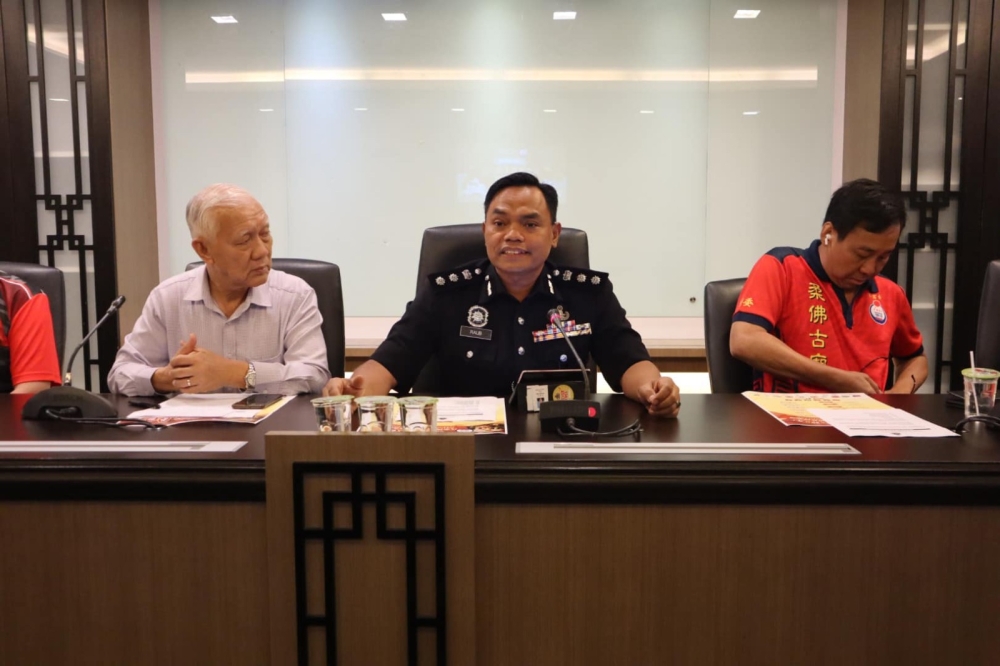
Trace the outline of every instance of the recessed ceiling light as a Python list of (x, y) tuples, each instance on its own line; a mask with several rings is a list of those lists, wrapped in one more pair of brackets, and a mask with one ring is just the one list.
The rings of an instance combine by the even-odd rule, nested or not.
[(272, 108), (262, 108), (258, 110), (261, 112), (272, 112), (275, 110)]
[(761, 10), (740, 9), (735, 12), (734, 19), (753, 19), (757, 18)]
[(577, 12), (573, 11), (554, 11), (553, 14), (553, 20), (573, 20), (576, 18)]
[(543, 109), (543, 112), (546, 113), (555, 113), (558, 111), (555, 109)]
[(456, 112), (463, 112), (466, 110), (463, 108), (452, 108), (451, 111)]
[(234, 24), (238, 23), (237, 19), (231, 15), (227, 15), (223, 16), (211, 16), (212, 20), (218, 24)]
[(639, 113), (642, 114), (654, 114), (654, 110), (640, 110)]
[(357, 111), (366, 111), (369, 109), (366, 107), (355, 107), (354, 110)]
[(406, 21), (407, 19), (405, 13), (382, 13), (381, 15), (385, 21)]
[(755, 116), (759, 114), (759, 111), (753, 110), (755, 111), (744, 111), (743, 114), (745, 116)]
[(49, 101), (56, 102), (68, 102), (71, 100), (64, 98), (50, 98)]

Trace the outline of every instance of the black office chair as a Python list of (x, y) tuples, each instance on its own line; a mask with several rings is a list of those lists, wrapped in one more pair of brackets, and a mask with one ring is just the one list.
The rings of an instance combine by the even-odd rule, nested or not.
[[(422, 239), (417, 278), (417, 293), (430, 286), (427, 275), (445, 271), (453, 267), (479, 259), (487, 258), (482, 227), (481, 223), (431, 227), (425, 230)], [(548, 260), (555, 264), (589, 269), (589, 246), (587, 234), (582, 230), (563, 227), (558, 245), (551, 253)]]
[[(309, 284), (316, 293), (319, 310), (323, 318), (322, 331), (326, 343), (328, 366), (332, 376), (341, 378), (344, 374), (345, 360), (345, 326), (341, 276), (339, 267), (335, 264), (316, 260), (285, 258), (274, 258), (272, 262), (272, 268), (297, 276)], [(188, 264), (185, 270), (190, 270), (203, 264), (201, 261)]]
[(1000, 260), (995, 260), (988, 265), (984, 280), (979, 311), (976, 344), (976, 363), (978, 367), (995, 368), (1000, 367)]
[(753, 371), (751, 367), (731, 355), (729, 342), (733, 315), (735, 311), (739, 295), (745, 282), (745, 278), (739, 278), (706, 283), (704, 294), (704, 321), (706, 354), (709, 371), (711, 389), (713, 393), (740, 393), (753, 388)]
[(56, 268), (35, 264), (11, 262), (0, 262), (0, 271), (19, 277), (35, 292), (44, 292), (48, 297), (52, 314), (56, 346), (61, 372), (66, 336), (66, 303), (64, 277), (61, 271)]
[[(453, 267), (479, 259), (487, 258), (482, 223), (431, 227), (424, 231), (420, 252), (416, 293), (420, 293), (431, 286), (428, 275), (445, 271)], [(550, 253), (549, 261), (555, 264), (589, 269), (589, 242), (585, 231), (572, 228), (563, 228), (556, 248)], [(414, 383), (411, 392), (422, 394), (439, 392), (440, 376), (437, 357), (433, 357), (423, 368)], [(595, 368), (592, 360), (589, 364), (593, 380), (595, 374)]]

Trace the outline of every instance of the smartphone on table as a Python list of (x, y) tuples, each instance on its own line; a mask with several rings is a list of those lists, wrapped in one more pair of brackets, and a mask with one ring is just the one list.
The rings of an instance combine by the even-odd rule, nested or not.
[(280, 394), (275, 394), (259, 393), (248, 395), (243, 399), (232, 404), (232, 408), (237, 409), (258, 410), (263, 409), (281, 400), (284, 396)]

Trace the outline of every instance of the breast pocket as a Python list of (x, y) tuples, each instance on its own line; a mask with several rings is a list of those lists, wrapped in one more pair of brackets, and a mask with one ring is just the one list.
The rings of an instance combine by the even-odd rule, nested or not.
[(489, 367), (495, 365), (497, 361), (497, 343), (491, 340), (486, 340), (463, 337), (443, 350), (442, 356), (448, 364), (459, 367), (474, 369), (480, 367)]
[(227, 335), (234, 336), (233, 347), (236, 351), (233, 357), (260, 362), (277, 362), (281, 360), (284, 350), (281, 331), (277, 325), (266, 327), (257, 327), (251, 333), (245, 330), (235, 329), (231, 331), (227, 331)]

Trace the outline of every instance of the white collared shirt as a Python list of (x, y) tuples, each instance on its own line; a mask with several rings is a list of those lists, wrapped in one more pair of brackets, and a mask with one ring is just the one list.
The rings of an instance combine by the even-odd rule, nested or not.
[(325, 343), (321, 329), (322, 318), (313, 289), (300, 278), (272, 269), (265, 284), (250, 289), (246, 298), (227, 320), (211, 295), (206, 268), (202, 266), (164, 281), (152, 291), (132, 332), (126, 337), (108, 377), (110, 391), (131, 395), (150, 395), (155, 393), (151, 380), (154, 370), (166, 366), (192, 332), (197, 338), (197, 346), (230, 359), (253, 361), (256, 372), (256, 392), (288, 394), (319, 392), (329, 377)]

